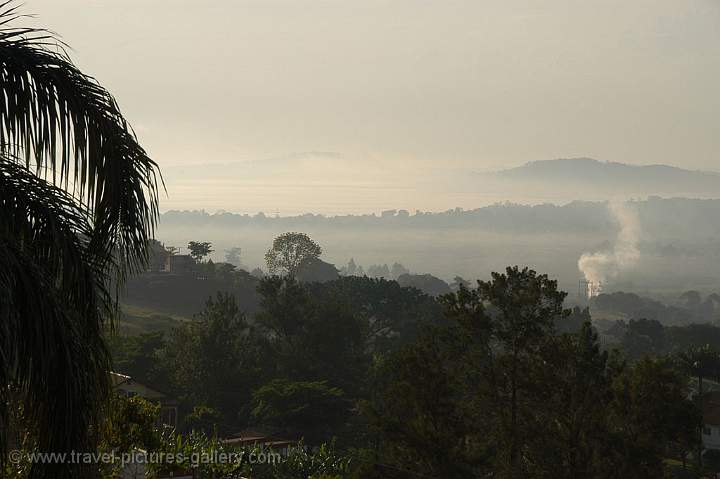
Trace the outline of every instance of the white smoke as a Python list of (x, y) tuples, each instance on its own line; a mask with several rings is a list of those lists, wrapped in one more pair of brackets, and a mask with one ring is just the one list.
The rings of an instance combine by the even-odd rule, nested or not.
[(623, 271), (632, 268), (638, 261), (640, 257), (638, 246), (640, 234), (640, 223), (636, 209), (629, 207), (626, 203), (618, 202), (610, 202), (607, 207), (621, 227), (613, 247), (612, 251), (588, 253), (583, 253), (578, 261), (579, 270), (584, 274), (585, 280), (594, 283), (604, 283), (609, 279), (614, 278)]

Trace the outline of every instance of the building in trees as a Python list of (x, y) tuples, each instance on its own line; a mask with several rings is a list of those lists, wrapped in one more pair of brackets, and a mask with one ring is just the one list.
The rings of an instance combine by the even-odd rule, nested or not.
[(166, 257), (165, 271), (169, 273), (182, 275), (187, 274), (191, 274), (194, 270), (196, 263), (194, 259), (189, 255), (171, 255)]
[(141, 397), (160, 406), (160, 414), (158, 418), (158, 425), (165, 425), (173, 428), (177, 428), (178, 408), (178, 401), (165, 394), (136, 381), (132, 377), (114, 372), (110, 372), (113, 388), (117, 393), (129, 398), (134, 397)]

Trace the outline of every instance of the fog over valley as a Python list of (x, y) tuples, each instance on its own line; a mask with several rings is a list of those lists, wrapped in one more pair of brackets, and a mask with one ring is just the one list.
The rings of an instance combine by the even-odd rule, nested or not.
[(720, 0), (212, 0), (0, 0), (0, 479), (720, 479)]
[[(612, 253), (620, 241), (620, 248), (627, 248), (627, 238), (622, 238), (623, 227), (609, 202), (574, 201), (566, 204), (526, 205), (503, 203), (470, 210), (455, 209), (439, 213), (410, 212), (403, 210), (388, 210), (379, 214), (335, 216), (307, 215), (277, 218), (270, 214), (241, 215), (229, 213), (185, 212), (170, 211), (162, 215), (156, 236), (167, 245), (182, 247), (189, 241), (211, 241), (216, 251), (210, 256), (216, 261), (222, 261), (226, 250), (232, 247), (242, 247), (242, 263), (248, 269), (264, 265), (264, 255), (274, 237), (286, 231), (304, 231), (324, 247), (322, 258), (340, 268), (352, 258), (361, 265), (401, 263), (416, 273), (431, 273), (450, 282), (456, 274), (467, 279), (483, 277), (510, 264), (527, 265), (557, 277), (562, 288), (575, 293), (581, 274), (577, 263), (584, 253)], [(629, 265), (607, 265), (608, 288), (660, 294), (678, 289), (712, 289), (720, 277), (720, 200), (651, 197), (621, 203), (637, 220), (630, 247), (637, 249)]]

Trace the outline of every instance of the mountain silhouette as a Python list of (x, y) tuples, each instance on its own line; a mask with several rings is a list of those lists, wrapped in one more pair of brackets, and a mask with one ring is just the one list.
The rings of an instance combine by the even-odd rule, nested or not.
[(605, 162), (590, 158), (572, 158), (568, 159), (543, 160), (531, 162), (522, 166), (499, 171), (490, 175), (496, 179), (530, 186), (536, 188), (544, 186), (555, 189), (584, 189), (611, 194), (668, 195), (714, 197), (720, 196), (720, 174), (706, 171), (694, 171), (666, 165), (634, 165), (612, 162)]

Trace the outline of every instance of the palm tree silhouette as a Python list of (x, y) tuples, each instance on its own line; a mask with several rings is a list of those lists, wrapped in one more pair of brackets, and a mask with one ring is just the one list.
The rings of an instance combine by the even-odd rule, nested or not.
[[(22, 16), (13, 1), (0, 3), (0, 449), (5, 452), (8, 445), (8, 423), (15, 412), (10, 409), (11, 398), (22, 405), (23, 429), (29, 432), (36, 450), (60, 452), (93, 450), (98, 415), (110, 390), (108, 375), (110, 360), (101, 336), (103, 327), (116, 313), (117, 286), (147, 259), (146, 245), (152, 236), (158, 210), (159, 170), (138, 142), (111, 95), (99, 83), (76, 68), (67, 55), (64, 44), (46, 30), (12, 26)], [(56, 464), (31, 467), (30, 477), (87, 477), (93, 468)]]

